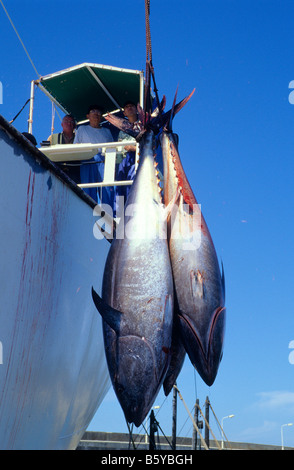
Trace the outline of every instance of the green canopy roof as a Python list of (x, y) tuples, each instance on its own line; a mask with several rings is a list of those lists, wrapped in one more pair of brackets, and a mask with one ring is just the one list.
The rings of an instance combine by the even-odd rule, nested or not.
[(45, 76), (35, 82), (64, 112), (72, 114), (78, 122), (86, 119), (87, 110), (89, 105), (94, 104), (98, 104), (103, 107), (105, 112), (111, 112), (122, 107), (127, 100), (142, 104), (143, 100), (143, 72), (135, 70), (131, 70), (96, 64), (85, 63), (80, 65), (63, 70), (50, 75)]

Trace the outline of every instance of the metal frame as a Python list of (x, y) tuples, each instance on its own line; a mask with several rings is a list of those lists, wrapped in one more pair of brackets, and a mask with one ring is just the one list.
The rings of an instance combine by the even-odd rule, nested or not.
[[(84, 188), (112, 186), (127, 185), (132, 185), (132, 180), (120, 181), (115, 180), (115, 166), (117, 162), (117, 153), (121, 151), (123, 147), (130, 145), (136, 145), (137, 150), (135, 160), (137, 166), (138, 156), (138, 152), (139, 146), (135, 140), (129, 140), (127, 141), (123, 141), (99, 144), (70, 144), (49, 146), (40, 148), (40, 149), (51, 161), (58, 162), (89, 160), (100, 151), (105, 157), (105, 165), (103, 182), (95, 183), (84, 183), (78, 184), (79, 187)], [(71, 158), (68, 158), (69, 154)]]
[[(131, 185), (133, 181), (115, 181), (115, 166), (117, 161), (116, 154), (124, 146), (123, 142), (113, 142), (102, 144), (83, 144), (57, 145), (39, 148), (47, 157), (53, 161), (70, 161), (91, 159), (102, 147), (102, 152), (105, 156), (105, 165), (103, 182), (91, 183), (84, 183), (77, 185), (81, 188), (101, 187), (108, 186)], [(57, 77), (66, 73), (85, 68), (89, 71), (91, 75), (119, 110), (121, 109), (119, 105), (106, 87), (92, 70), (92, 67), (109, 70), (134, 74), (140, 76), (140, 85), (139, 94), (140, 104), (143, 108), (144, 90), (144, 75), (143, 71), (134, 70), (90, 63), (83, 63), (45, 76), (31, 82), (30, 102), (30, 106), (28, 124), (28, 130), (32, 135), (35, 92), (35, 85), (65, 114), (68, 113), (63, 107), (46, 89), (42, 84), (41, 80)], [(135, 140), (133, 141), (127, 141), (125, 145), (136, 144), (136, 154), (135, 165), (137, 170), (138, 160), (138, 155), (139, 147)], [(56, 154), (54, 159), (54, 153)]]
[(42, 84), (40, 80), (45, 80), (51, 78), (57, 77), (66, 73), (74, 71), (82, 68), (86, 68), (108, 96), (117, 107), (119, 109), (121, 108), (111, 94), (91, 69), (91, 67), (94, 67), (102, 69), (134, 74), (140, 76), (140, 91), (139, 89), (140, 97), (140, 104), (143, 108), (144, 90), (144, 72), (137, 70), (122, 68), (93, 63), (83, 63), (78, 65), (50, 74), (44, 76), (39, 79), (31, 81), (30, 102), (30, 106), (28, 124), (28, 132), (32, 134), (33, 122), (33, 116), (34, 104), (35, 92), (34, 87), (37, 86), (62, 112), (66, 114), (67, 112), (62, 106), (45, 88)]

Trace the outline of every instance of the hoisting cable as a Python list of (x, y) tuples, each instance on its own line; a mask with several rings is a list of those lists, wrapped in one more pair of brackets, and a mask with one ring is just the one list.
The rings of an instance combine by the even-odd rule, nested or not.
[(146, 39), (146, 62), (145, 85), (144, 109), (145, 113), (145, 122), (147, 113), (151, 113), (151, 105), (150, 88), (151, 84), (150, 73), (152, 58), (151, 34), (150, 31), (150, 23), (149, 19), (150, 15), (150, 0), (145, 0), (145, 17)]
[(158, 95), (158, 91), (155, 80), (154, 69), (152, 62), (152, 45), (151, 41), (150, 20), (150, 0), (145, 0), (145, 15), (146, 37), (146, 67), (145, 94), (144, 109), (146, 118), (148, 112), (150, 115), (152, 110), (151, 93), (151, 75), (153, 80), (154, 90), (159, 111), (160, 115), (162, 113), (161, 104)]
[(151, 41), (150, 22), (150, 0), (145, 0), (145, 15), (146, 35), (146, 61), (147, 63), (150, 59), (150, 62), (152, 62), (152, 48)]
[(0, 0), (0, 2), (15, 32), (22, 46), (36, 73), (39, 78), (42, 76), (38, 73), (38, 72), (27, 50), (16, 28), (13, 23), (11, 18), (8, 13), (4, 5), (2, 0)]

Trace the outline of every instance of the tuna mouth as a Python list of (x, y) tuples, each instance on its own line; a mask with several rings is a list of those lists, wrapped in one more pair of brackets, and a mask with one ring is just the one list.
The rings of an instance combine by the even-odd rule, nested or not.
[(226, 308), (224, 307), (220, 307), (215, 310), (211, 324), (208, 339), (207, 352), (205, 352), (204, 342), (201, 339), (192, 323), (187, 317), (180, 314), (179, 317), (181, 325), (182, 340), (184, 344), (187, 353), (192, 363), (204, 381), (208, 386), (212, 385), (217, 374), (218, 367), (222, 357), (223, 334)]
[(125, 336), (119, 338), (118, 345), (119, 353), (116, 357), (120, 358), (117, 367), (117, 372), (114, 378), (113, 384), (118, 399), (124, 412), (126, 420), (130, 423), (134, 423), (137, 427), (141, 425), (148, 413), (157, 394), (158, 384), (158, 378), (152, 345), (144, 338), (136, 336)]

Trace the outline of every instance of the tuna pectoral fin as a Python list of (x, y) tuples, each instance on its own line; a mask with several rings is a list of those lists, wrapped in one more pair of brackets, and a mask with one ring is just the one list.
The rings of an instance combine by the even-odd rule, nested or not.
[(119, 333), (122, 314), (121, 312), (113, 308), (106, 303), (95, 291), (93, 287), (92, 288), (92, 297), (96, 307), (105, 322), (117, 333)]

